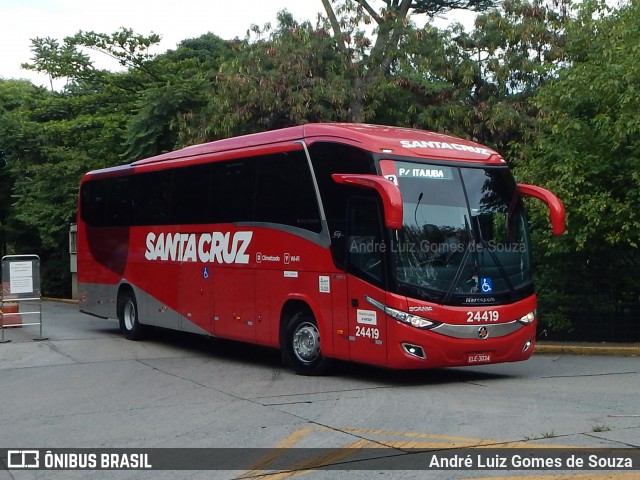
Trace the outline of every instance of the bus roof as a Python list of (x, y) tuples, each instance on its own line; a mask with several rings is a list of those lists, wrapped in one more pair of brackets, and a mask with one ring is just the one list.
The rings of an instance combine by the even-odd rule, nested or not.
[(497, 152), (474, 142), (438, 133), (409, 128), (347, 123), (312, 123), (304, 125), (236, 137), (195, 145), (134, 162), (130, 165), (138, 166), (183, 158), (196, 157), (209, 154), (227, 152), (297, 140), (305, 140), (309, 143), (318, 140), (329, 141), (333, 139), (347, 142), (374, 153), (386, 153), (392, 155), (468, 161), (497, 164), (505, 163)]

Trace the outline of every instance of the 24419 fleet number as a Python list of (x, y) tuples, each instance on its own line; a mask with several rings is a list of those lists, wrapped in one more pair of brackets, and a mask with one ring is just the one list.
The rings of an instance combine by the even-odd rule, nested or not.
[(494, 310), (490, 310), (488, 311), (475, 311), (477, 312), (469, 311), (466, 312), (467, 318), (467, 323), (482, 322), (499, 322), (499, 312)]
[(363, 326), (356, 325), (356, 337), (364, 337), (373, 339), (377, 340), (380, 336), (378, 328)]

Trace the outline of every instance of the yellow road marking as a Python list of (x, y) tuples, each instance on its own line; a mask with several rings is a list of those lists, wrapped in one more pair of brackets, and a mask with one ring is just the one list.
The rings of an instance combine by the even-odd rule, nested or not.
[(496, 440), (427, 434), (411, 432), (399, 432), (383, 430), (349, 428), (339, 429), (342, 431), (352, 433), (382, 436), (394, 436), (398, 437), (441, 440), (440, 442), (407, 442), (408, 446), (403, 447), (396, 442), (379, 441), (386, 446), (392, 446), (395, 448), (439, 448), (443, 447), (447, 448), (476, 447), (509, 448), (581, 448), (564, 445), (540, 444), (535, 444), (523, 441), (507, 442)]
[[(386, 437), (386, 439), (362, 439), (331, 450), (327, 453), (306, 459), (290, 466), (284, 471), (280, 468), (272, 473), (265, 472), (275, 461), (284, 457), (287, 449), (293, 448), (301, 441), (315, 431), (334, 430), (318, 425), (314, 425), (297, 429), (276, 445), (271, 452), (255, 463), (250, 470), (244, 472), (239, 477), (266, 478), (273, 480), (283, 480), (310, 473), (324, 465), (330, 465), (346, 459), (355, 453), (354, 449), (370, 448), (395, 449), (440, 449), (489, 447), (502, 449), (515, 448), (537, 449), (542, 448), (566, 448), (579, 449), (592, 447), (585, 447), (566, 445), (536, 444), (523, 441), (510, 442), (464, 437), (428, 434), (413, 432), (400, 432), (384, 430), (349, 428), (335, 428), (337, 432)], [(639, 472), (591, 473), (534, 475), (487, 477), (468, 477), (464, 480), (525, 480), (529, 479), (544, 480), (636, 480)], [(416, 440), (395, 440), (388, 437), (397, 437)]]
[(251, 478), (267, 478), (270, 480), (283, 480), (307, 474), (312, 472), (323, 466), (333, 464), (345, 459), (354, 454), (353, 449), (371, 448), (375, 445), (372, 442), (364, 440), (359, 440), (350, 444), (337, 448), (333, 451), (307, 459), (290, 466), (287, 472), (262, 474)]
[(307, 426), (294, 431), (288, 436), (276, 445), (271, 452), (260, 459), (248, 471), (244, 472), (243, 476), (257, 475), (261, 476), (262, 471), (266, 470), (268, 466), (283, 455), (283, 449), (291, 448), (314, 431), (321, 429), (319, 426)]

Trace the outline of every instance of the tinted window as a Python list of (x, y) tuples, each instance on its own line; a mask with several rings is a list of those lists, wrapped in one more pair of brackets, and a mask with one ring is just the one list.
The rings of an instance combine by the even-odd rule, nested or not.
[(261, 157), (258, 164), (258, 175), (256, 189), (256, 201), (255, 220), (258, 221), (288, 225), (313, 231), (320, 232), (321, 226), (319, 210), (314, 186), (306, 157), (302, 151), (286, 153)]
[(87, 223), (96, 226), (157, 225), (250, 222), (263, 222), (293, 226), (317, 232), (321, 230), (320, 214), (312, 177), (306, 157), (301, 150), (265, 156), (252, 157), (231, 161), (198, 165), (85, 182), (81, 195), (83, 218)]
[(335, 264), (339, 267), (344, 268), (346, 256), (346, 218), (347, 202), (350, 196), (357, 194), (362, 194), (363, 189), (344, 185), (338, 184), (330, 177), (333, 173), (375, 174), (376, 172), (373, 160), (369, 153), (355, 148), (339, 144), (329, 143), (315, 143), (309, 149), (315, 174), (318, 184), (327, 221), (332, 244), (331, 248)]
[(125, 176), (111, 179), (109, 182), (107, 208), (106, 225), (111, 226), (123, 226), (130, 225), (133, 221), (135, 209), (137, 188), (136, 183), (138, 179), (134, 176)]
[(82, 217), (85, 222), (91, 225), (103, 225), (105, 221), (107, 205), (107, 191), (108, 185), (106, 181), (91, 181), (83, 184), (81, 195), (81, 207)]
[(211, 196), (212, 222), (219, 223), (245, 222), (253, 220), (254, 201), (256, 185), (256, 160), (246, 159), (231, 162), (212, 164)]
[(377, 200), (372, 192), (368, 198), (352, 197), (348, 203), (347, 247), (349, 271), (369, 282), (379, 285), (383, 283), (384, 264), (383, 260), (386, 246), (383, 242), (382, 222)]
[(171, 196), (171, 213), (172, 223), (177, 224), (187, 224), (208, 223), (212, 220), (209, 211), (209, 201), (211, 186), (211, 164), (200, 165), (176, 169), (173, 172)]
[(171, 223), (170, 213), (171, 177), (171, 171), (167, 170), (145, 173), (139, 175), (139, 185), (138, 206), (136, 214), (136, 225), (165, 225)]

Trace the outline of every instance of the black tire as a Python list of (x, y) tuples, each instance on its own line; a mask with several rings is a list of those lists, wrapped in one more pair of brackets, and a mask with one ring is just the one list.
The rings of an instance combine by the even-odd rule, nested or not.
[(118, 300), (118, 318), (121, 332), (128, 340), (141, 340), (146, 336), (147, 330), (145, 326), (140, 324), (138, 320), (138, 311), (136, 299), (133, 292), (122, 292)]
[(289, 319), (284, 329), (282, 341), (282, 349), (284, 362), (293, 369), (298, 375), (322, 375), (328, 372), (331, 363), (330, 359), (323, 356), (321, 352), (320, 340), (320, 336), (316, 321), (310, 313), (306, 312), (299, 312)]

